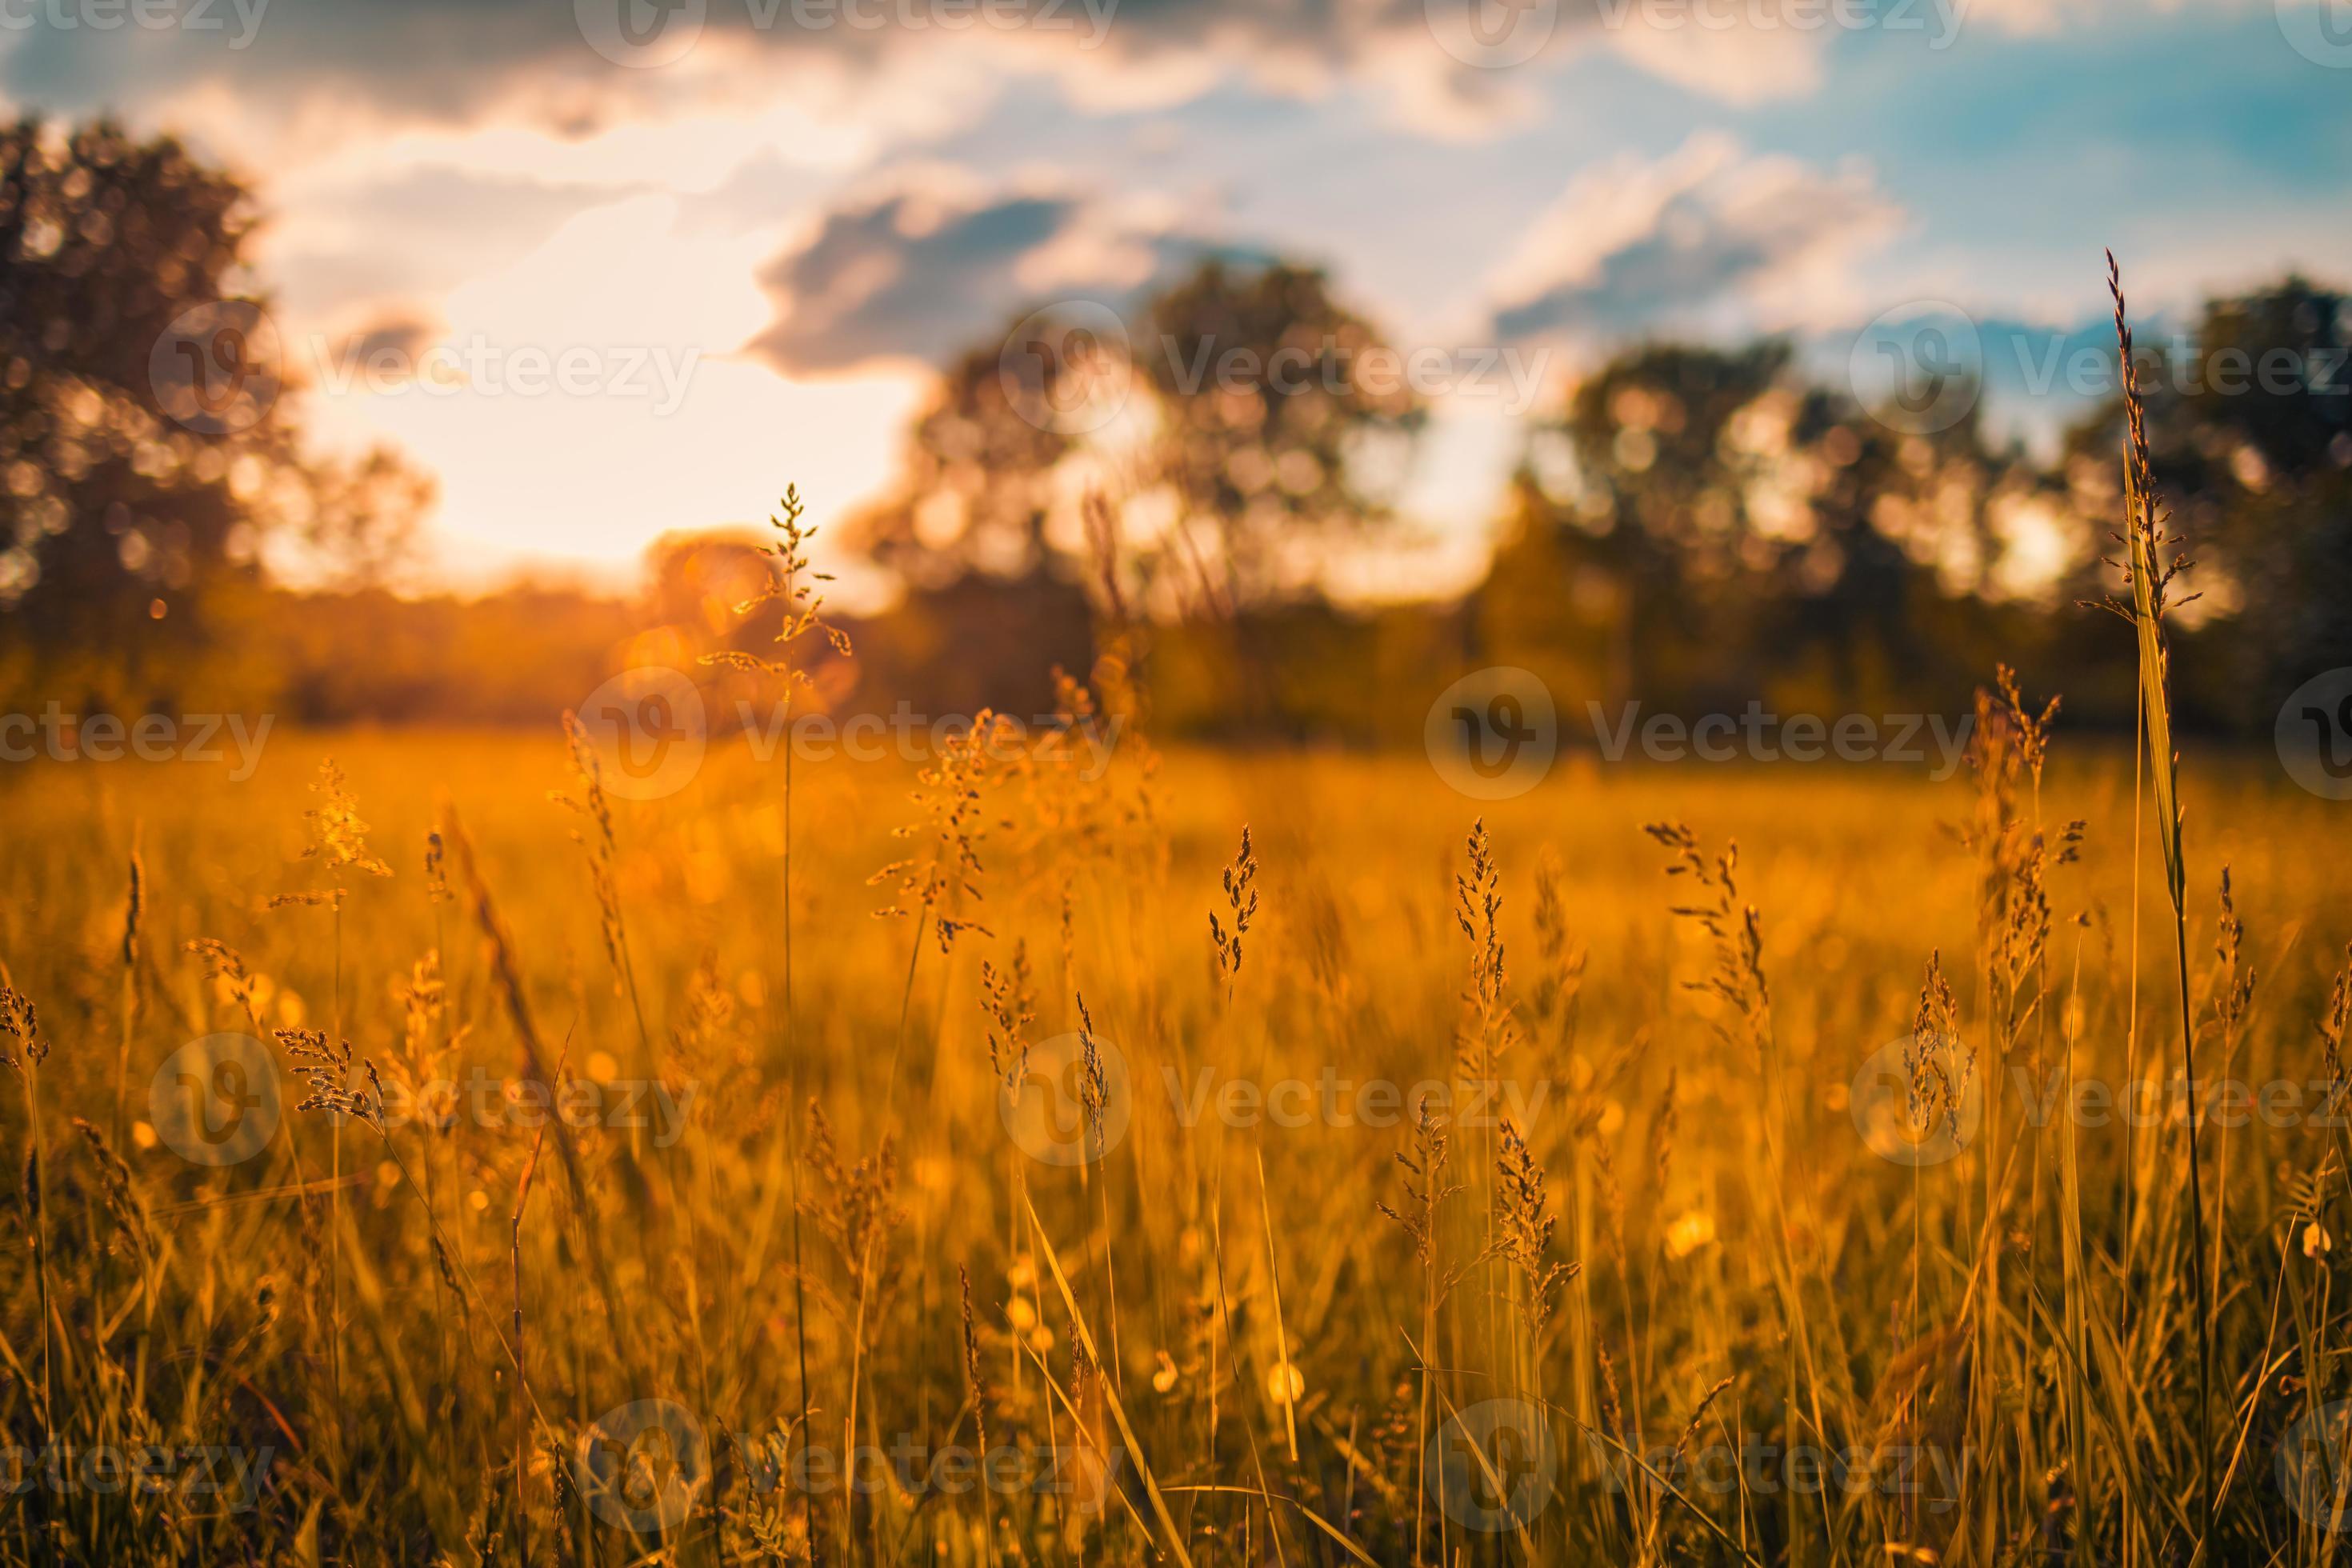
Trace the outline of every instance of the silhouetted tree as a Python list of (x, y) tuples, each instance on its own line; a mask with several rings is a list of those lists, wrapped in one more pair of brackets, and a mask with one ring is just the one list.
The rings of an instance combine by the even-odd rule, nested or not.
[(1534, 432), (1496, 565), (1481, 595), (1489, 632), (1573, 653), (1572, 687), (1661, 701), (1738, 701), (1770, 688), (1857, 701), (1918, 689), (1966, 690), (1959, 647), (1938, 647), (1937, 613), (1958, 594), (1983, 588), (2001, 544), (1990, 513), (2001, 498), (2021, 499), (2035, 484), (2018, 458), (1988, 451), (1972, 418), (1931, 435), (1904, 435), (1868, 416), (1850, 400), (1798, 378), (1786, 343), (1772, 341), (1730, 350), (1661, 343), (1624, 353), (1580, 383), (1559, 416)]
[(29, 117), (0, 130), (0, 684), (22, 684), (37, 654), (48, 696), (117, 706), (171, 700), (199, 676), (199, 655), (257, 585), (265, 547), (281, 547), (322, 580), (351, 584), (391, 559), (427, 490), (415, 472), (383, 452), (351, 462), (320, 462), (302, 454), (268, 316), (257, 303), (233, 299), (256, 221), (250, 194), (234, 175), (199, 162), (170, 137), (141, 141), (107, 121), (71, 131)]
[[(2314, 674), (2352, 664), (2352, 302), (2339, 292), (2292, 277), (2252, 293), (2208, 302), (2183, 363), (2152, 353), (2141, 371), (2155, 479), (2196, 564), (2193, 584), (2205, 594), (2201, 659), (2176, 658), (2177, 676), (2209, 720), (2265, 728), (2283, 696)], [(2123, 439), (2119, 397), (2070, 431), (2066, 447), (2086, 504), (2119, 517), (2114, 459)]]
[(1204, 603), (1220, 611), (1311, 591), (1330, 554), (1384, 521), (1399, 454), (1383, 463), (1367, 447), (1406, 438), (1422, 419), (1421, 403), (1395, 362), (1367, 362), (1387, 347), (1371, 323), (1335, 301), (1321, 272), (1282, 264), (1244, 266), (1213, 261), (1147, 304), (1137, 321), (1123, 324), (1097, 306), (1026, 316), (1003, 337), (970, 351), (946, 371), (938, 395), (909, 432), (905, 473), (897, 493), (854, 525), (860, 544), (915, 583), (938, 584), (972, 570), (1009, 578), (1058, 565), (1066, 577), (1093, 566), (1079, 500), (1088, 489), (1108, 492), (1127, 519), (1118, 552), (1129, 589), (1145, 601)]

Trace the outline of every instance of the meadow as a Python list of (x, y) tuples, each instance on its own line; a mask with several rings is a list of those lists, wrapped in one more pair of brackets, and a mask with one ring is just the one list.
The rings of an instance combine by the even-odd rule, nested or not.
[[(0, 980), (12, 993), (0, 1405), (11, 1454), (0, 1563), (2186, 1563), (2210, 1455), (2213, 1562), (2327, 1563), (2343, 1520), (2344, 1379), (2332, 1288), (2347, 1144), (2331, 1110), (2347, 1003), (2343, 808), (2294, 789), (2269, 757), (2191, 755), (2184, 770), (2190, 1018), (2205, 1101), (2200, 1215), (2190, 1215), (2173, 941), (2152, 812), (2135, 812), (2133, 752), (1990, 695), (1958, 773), (1875, 764), (1613, 764), (1574, 752), (1517, 799), (1465, 800), (1419, 755), (1153, 751), (1139, 721), (1097, 778), (1085, 757), (959, 742), (915, 762), (765, 761), (727, 738), (675, 794), (636, 801), (564, 733), (277, 732), (249, 779), (204, 763), (36, 763), (0, 773)], [(2200, 1439), (2196, 1236), (2205, 1237), (2213, 1365)]]

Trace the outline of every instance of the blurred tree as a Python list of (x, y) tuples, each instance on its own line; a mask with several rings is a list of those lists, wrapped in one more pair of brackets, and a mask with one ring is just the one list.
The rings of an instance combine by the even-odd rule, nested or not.
[(47, 695), (118, 708), (173, 700), (201, 675), (205, 624), (232, 622), (257, 587), (265, 543), (283, 543), (330, 582), (350, 585), (393, 560), (428, 490), (415, 474), (382, 452), (348, 463), (310, 461), (300, 451), (268, 315), (257, 303), (231, 299), (256, 223), (249, 192), (232, 175), (202, 163), (169, 137), (142, 141), (103, 120), (71, 132), (29, 117), (0, 130), (0, 683), (21, 684), (37, 656)]
[(1797, 379), (1787, 343), (1770, 341), (1731, 350), (1661, 343), (1627, 352), (1583, 380), (1559, 417), (1535, 430), (1478, 622), (1493, 641), (1553, 648), (1571, 689), (1717, 705), (1769, 694), (1780, 700), (1881, 700), (1905, 691), (1967, 689), (1969, 639), (1938, 647), (1956, 628), (1931, 630), (1937, 606), (1984, 585), (2002, 546), (1992, 513), (2035, 485), (2019, 458), (1988, 451), (1972, 417), (1932, 435), (1904, 435), (1868, 416), (1849, 399)]
[(1006, 356), (994, 343), (973, 348), (946, 370), (935, 396), (907, 434), (901, 477), (890, 497), (850, 521), (854, 542), (914, 584), (936, 586), (974, 571), (1012, 578), (1040, 570), (1052, 553), (1045, 536), (1055, 499), (1054, 471), (1078, 444), (1053, 421), (1036, 415), (1062, 399), (1061, 387), (1081, 374), (1067, 355)]
[(1204, 602), (1218, 611), (1312, 593), (1331, 554), (1386, 519), (1404, 442), (1423, 416), (1419, 398), (1372, 324), (1335, 301), (1320, 271), (1277, 263), (1244, 266), (1213, 260), (1150, 301), (1132, 326), (1096, 305), (1034, 314), (949, 367), (937, 397), (910, 431), (904, 481), (895, 494), (854, 524), (862, 546), (913, 582), (936, 585), (973, 570), (1008, 578), (1089, 557), (1079, 498), (1088, 487), (1109, 491), (1128, 516), (1118, 552), (1126, 588), (1146, 603)]
[(1331, 555), (1387, 518), (1402, 465), (1396, 449), (1425, 416), (1398, 356), (1370, 322), (1336, 301), (1321, 271), (1280, 264), (1244, 269), (1212, 261), (1149, 305), (1138, 356), (1156, 400), (1159, 426), (1151, 447), (1150, 476), (1173, 494), (1180, 530), (1196, 530), (1214, 542), (1229, 606), (1312, 594)]
[[(2314, 674), (2352, 664), (2352, 300), (2292, 276), (2251, 294), (2208, 301), (2184, 361), (2152, 353), (2140, 367), (2156, 479), (2197, 563), (2192, 581), (2206, 597), (2190, 614), (2204, 620), (2202, 660), (2175, 660), (2194, 707), (2209, 721), (2265, 728), (2284, 694)], [(2069, 433), (2065, 453), (2079, 503), (2090, 516), (2119, 517), (2117, 458), (2124, 435), (2119, 395)]]

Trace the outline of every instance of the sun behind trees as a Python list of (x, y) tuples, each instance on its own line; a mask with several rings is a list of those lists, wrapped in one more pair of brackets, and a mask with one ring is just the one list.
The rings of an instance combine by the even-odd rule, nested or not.
[[(2114, 409), (2095, 409), (2050, 466), (1987, 437), (1979, 412), (1933, 435), (1903, 435), (1809, 374), (1789, 344), (1644, 346), (1611, 359), (1533, 421), (1484, 576), (1451, 601), (1340, 599), (1336, 584), (1428, 544), (1431, 525), (1396, 508), (1427, 427), (1423, 398), (1361, 373), (1396, 347), (1312, 268), (1232, 258), (1208, 263), (1118, 316), (1032, 320), (957, 359), (908, 432), (901, 479), (835, 535), (896, 599), (842, 617), (871, 651), (826, 701), (886, 711), (897, 700), (958, 710), (1046, 692), (1045, 668), (1087, 665), (1097, 625), (1129, 616), (1157, 624), (1156, 708), (1165, 733), (1408, 742), (1414, 731), (1356, 672), (1415, 668), (1465, 649), (1609, 702), (1638, 690), (1654, 710), (1743, 703), (1955, 710), (1996, 658), (2063, 662), (2078, 721), (2115, 733), (2132, 727), (2131, 670), (2066, 607), (2089, 592), (2116, 492)], [(343, 458), (311, 449), (300, 386), (240, 381), (235, 406), (205, 416), (173, 348), (221, 347), (247, 292), (254, 204), (238, 181), (165, 141), (23, 121), (0, 140), (0, 271), (10, 374), (0, 384), (0, 689), (96, 713), (262, 707), (299, 722), (541, 722), (629, 660), (756, 649), (764, 624), (730, 614), (742, 542), (731, 533), (665, 535), (634, 603), (525, 584), (472, 601), (397, 592), (430, 488), (391, 453)], [(2352, 542), (2336, 521), (2352, 495), (2352, 416), (2326, 378), (2225, 394), (2236, 367), (2339, 365), (2352, 312), (2339, 293), (2296, 279), (2208, 306), (2183, 363), (2150, 362), (2150, 471), (2209, 568), (2201, 616), (2184, 621), (2178, 718), (2192, 732), (2252, 725), (2234, 696), (2352, 660)], [(172, 330), (191, 315), (213, 332), (193, 344)]]

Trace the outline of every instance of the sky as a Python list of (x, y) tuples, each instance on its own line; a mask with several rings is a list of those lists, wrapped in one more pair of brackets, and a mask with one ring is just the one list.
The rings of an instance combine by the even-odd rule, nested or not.
[(937, 367), (1039, 305), (1092, 300), (1119, 310), (1213, 253), (1311, 261), (1398, 346), (1448, 351), (1406, 497), (1423, 591), (1473, 578), (1527, 423), (1610, 349), (1646, 338), (1790, 333), (1817, 374), (1869, 383), (1891, 332), (1980, 372), (1994, 427), (2040, 443), (2104, 386), (2064, 367), (2105, 320), (2101, 247), (2116, 249), (2147, 336), (2187, 327), (2200, 299), (2295, 270), (2352, 284), (2352, 0), (0, 0), (0, 93), (13, 107), (172, 131), (251, 179), (267, 214), (253, 280), (322, 445), (394, 444), (440, 484), (427, 543), (436, 579), (463, 585), (551, 567), (618, 584), (661, 532), (757, 521), (790, 479), (823, 520), (883, 491)]

